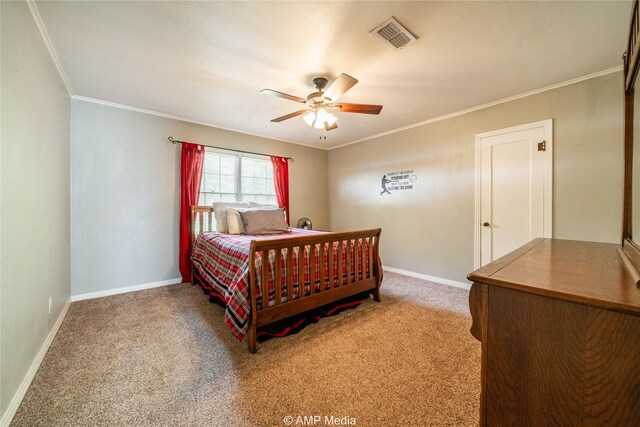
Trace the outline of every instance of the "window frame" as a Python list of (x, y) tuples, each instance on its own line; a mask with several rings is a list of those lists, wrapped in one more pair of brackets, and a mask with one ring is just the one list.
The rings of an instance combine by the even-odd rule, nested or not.
[[(201, 189), (198, 202), (200, 205), (200, 198), (207, 194), (232, 195), (236, 196), (234, 202), (240, 202), (244, 201), (242, 196), (246, 195), (255, 197), (260, 196), (273, 197), (273, 204), (277, 206), (277, 198), (275, 190), (275, 183), (273, 179), (273, 168), (270, 156), (262, 155), (258, 155), (234, 151), (225, 150), (208, 147), (205, 147), (205, 157), (206, 159), (207, 152), (234, 157), (234, 163), (235, 193), (217, 192), (209, 192), (203, 191), (205, 178), (206, 173), (203, 166), (201, 181)], [(245, 158), (267, 161), (271, 167), (271, 180), (273, 184), (273, 194), (243, 193), (242, 182), (242, 166), (244, 157)], [(265, 203), (271, 203), (270, 201)]]

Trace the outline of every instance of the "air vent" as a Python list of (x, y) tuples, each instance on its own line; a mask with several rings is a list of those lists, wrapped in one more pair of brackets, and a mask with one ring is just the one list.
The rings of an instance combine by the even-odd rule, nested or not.
[(395, 18), (391, 17), (379, 25), (373, 30), (370, 33), (379, 38), (394, 49), (400, 49), (416, 41), (417, 37), (413, 35), (410, 31), (399, 23)]

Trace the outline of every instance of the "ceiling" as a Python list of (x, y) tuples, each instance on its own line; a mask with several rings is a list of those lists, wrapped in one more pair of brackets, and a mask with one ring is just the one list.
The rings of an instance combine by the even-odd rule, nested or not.
[[(408, 2), (402, 1), (278, 2), (73, 2), (37, 1), (37, 9), (75, 96), (91, 98), (171, 115), (219, 127), (324, 148), (334, 147), (498, 100), (620, 66), (631, 9), (631, 2), (509, 2)], [(308, 127), (300, 116), (280, 123), (269, 122), (274, 118), (300, 109), (300, 104), (259, 93), (261, 89), (268, 88), (305, 98), (312, 91), (311, 78), (320, 75), (336, 78), (342, 72), (360, 80), (339, 102), (385, 105), (379, 116), (337, 113), (339, 129), (328, 132)], [(420, 39), (402, 50), (394, 50), (368, 32), (392, 15)]]

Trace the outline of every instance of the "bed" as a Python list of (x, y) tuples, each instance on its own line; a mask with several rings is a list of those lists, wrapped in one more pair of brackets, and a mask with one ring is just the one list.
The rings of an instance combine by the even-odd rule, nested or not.
[[(215, 293), (226, 303), (225, 322), (235, 337), (241, 341), (246, 338), (249, 351), (254, 354), (257, 350), (257, 328), (362, 293), (368, 293), (379, 303), (382, 272), (379, 256), (380, 229), (343, 232), (321, 232), (291, 228), (286, 234), (250, 236), (221, 234), (213, 231), (213, 208), (209, 206), (193, 206), (191, 215), (192, 251), (191, 259), (194, 276), (206, 277), (205, 284), (199, 283), (205, 291), (211, 294)], [(268, 295), (267, 304), (263, 304), (263, 295)]]

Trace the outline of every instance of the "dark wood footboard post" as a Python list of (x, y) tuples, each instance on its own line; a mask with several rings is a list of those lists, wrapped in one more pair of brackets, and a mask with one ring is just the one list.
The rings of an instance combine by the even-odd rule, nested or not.
[(247, 333), (247, 338), (246, 336), (247, 341), (248, 349), (250, 353), (255, 354), (257, 351), (256, 327), (255, 323), (250, 321), (249, 325), (249, 329)]
[(379, 255), (379, 244), (381, 232), (381, 229), (378, 229), (377, 235), (375, 237), (375, 241), (373, 244), (373, 250), (374, 270), (376, 286), (371, 292), (373, 297), (376, 302), (381, 302), (380, 292), (380, 288), (382, 280), (383, 273)]
[(380, 292), (379, 288), (379, 284), (375, 289), (373, 289), (371, 293), (375, 302), (381, 302)]
[(255, 285), (256, 281), (255, 264), (255, 254), (257, 241), (253, 240), (251, 243), (249, 255), (249, 262), (250, 284), (248, 292), (250, 300), (250, 308), (248, 328), (246, 337), (248, 348), (251, 353), (257, 353), (257, 307)]

